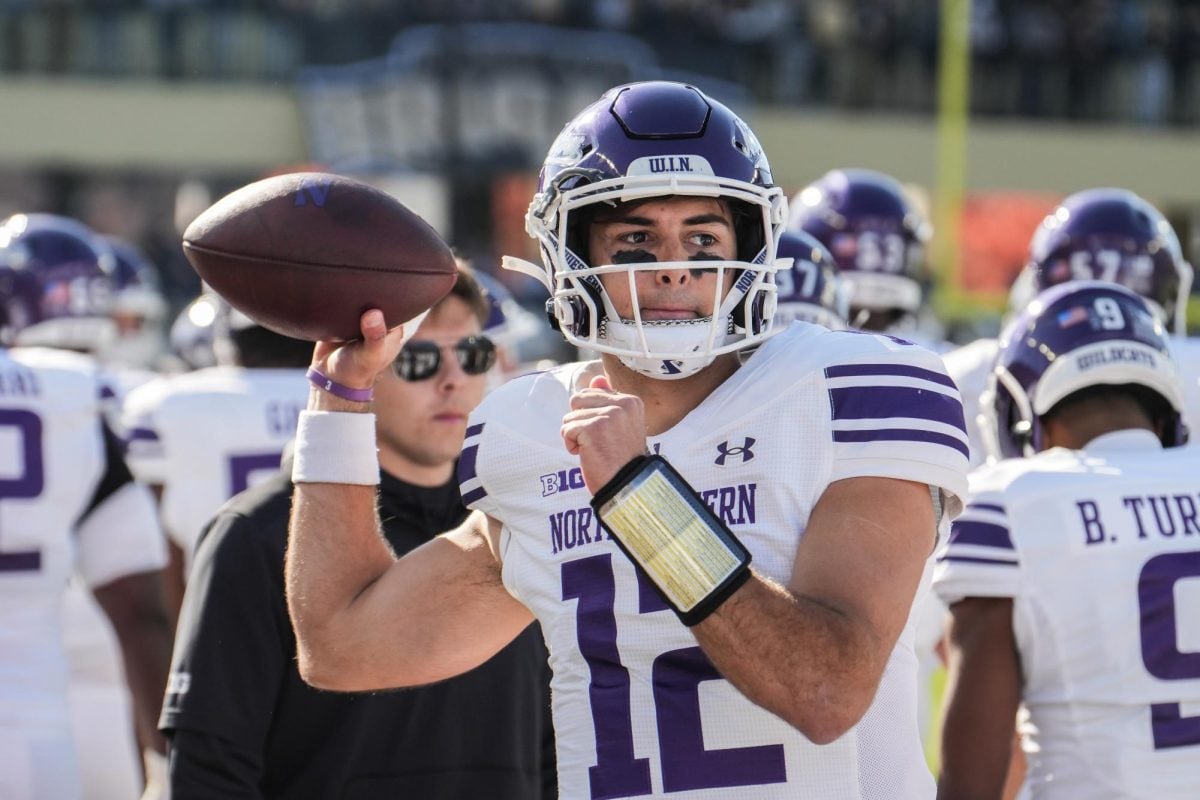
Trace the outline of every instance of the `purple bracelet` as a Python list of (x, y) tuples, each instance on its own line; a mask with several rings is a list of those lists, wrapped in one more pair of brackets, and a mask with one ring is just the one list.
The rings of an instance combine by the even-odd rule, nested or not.
[(314, 367), (310, 367), (305, 375), (312, 385), (338, 397), (349, 401), (365, 403), (370, 402), (373, 398), (373, 388), (359, 389), (352, 388), (333, 380)]

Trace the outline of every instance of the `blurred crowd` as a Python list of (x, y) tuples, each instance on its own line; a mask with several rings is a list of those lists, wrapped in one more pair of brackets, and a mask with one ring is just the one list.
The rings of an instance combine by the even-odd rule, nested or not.
[[(940, 4), (910, 0), (723, 0), (717, 3), (688, 0), (538, 0), (420, 2), (371, 0), (165, 0), (80, 3), (43, 0), (0, 1), (0, 73), (84, 74), (177, 79), (287, 80), (305, 65), (342, 63), (385, 54), (398, 32), (421, 23), (522, 22), (623, 33), (651, 45), (664, 68), (700, 73), (745, 84), (761, 102), (924, 111), (935, 105)], [(975, 0), (970, 4), (974, 112), (988, 115), (1124, 121), (1150, 125), (1195, 125), (1200, 115), (1200, 6), (1187, 0)]]

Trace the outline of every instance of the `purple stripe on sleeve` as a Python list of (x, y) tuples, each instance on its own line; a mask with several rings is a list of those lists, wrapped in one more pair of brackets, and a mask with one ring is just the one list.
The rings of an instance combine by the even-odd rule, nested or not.
[(482, 433), (486, 423), (479, 423), (470, 426), (466, 429), (465, 438), (470, 438)]
[(826, 378), (869, 376), (895, 376), (919, 378), (933, 382), (951, 388), (957, 388), (953, 380), (944, 374), (938, 372), (904, 364), (854, 364), (829, 366), (825, 370)]
[(937, 560), (938, 562), (951, 561), (984, 564), (1012, 566), (1018, 566), (1019, 562), (1015, 559), (990, 558), (949, 555), (942, 555)]
[(141, 441), (159, 441), (159, 437), (156, 431), (150, 428), (138, 427), (130, 429), (126, 437), (126, 442)]
[(996, 512), (1001, 514), (1005, 513), (1004, 507), (998, 504), (977, 502), (972, 502), (967, 505), (965, 511), (971, 511), (975, 510)]
[(478, 452), (478, 445), (473, 445), (464, 448), (460, 454), (457, 467), (457, 477), (460, 485), (477, 478), (477, 468), (476, 463)]
[(950, 545), (962, 544), (983, 546), (1002, 549), (1013, 550), (1014, 548), (1008, 529), (1003, 526), (996, 524), (959, 519), (953, 523), (949, 540)]
[(481, 487), (462, 495), (462, 501), (464, 506), (469, 507), (476, 502), (488, 495), (487, 491)]
[(933, 421), (954, 427), (966, 434), (961, 402), (954, 397), (934, 391), (908, 387), (887, 386), (836, 387), (829, 391), (834, 420), (895, 418), (903, 417)]
[(969, 459), (969, 450), (967, 445), (955, 437), (936, 432), (912, 429), (875, 429), (873, 430), (834, 430), (833, 435), (834, 442), (849, 443), (859, 443), (875, 441), (910, 441), (944, 445), (957, 451)]

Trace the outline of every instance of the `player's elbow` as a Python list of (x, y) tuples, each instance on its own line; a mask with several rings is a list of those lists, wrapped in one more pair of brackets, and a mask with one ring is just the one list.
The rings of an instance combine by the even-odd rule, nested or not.
[(315, 635), (297, 637), (297, 665), (300, 676), (306, 683), (314, 688), (329, 691), (351, 692), (373, 687), (362, 687), (358, 685), (358, 674), (350, 648), (346, 647), (345, 643), (332, 640), (323, 640)]
[(821, 689), (805, 697), (799, 693), (790, 698), (786, 708), (776, 712), (816, 745), (826, 745), (838, 740), (858, 724), (869, 708), (874, 697), (876, 686), (868, 682), (846, 680), (844, 675), (842, 680), (831, 680)]
[(803, 708), (797, 704), (790, 708), (776, 710), (777, 715), (790, 724), (809, 740), (818, 745), (828, 745), (839, 739), (854, 727), (861, 718), (865, 710), (849, 709), (838, 707), (831, 703), (818, 710), (811, 706)]
[(339, 667), (332, 659), (323, 656), (311, 648), (300, 647), (297, 654), (297, 664), (299, 673), (302, 679), (310, 686), (317, 689), (329, 691), (349, 691), (345, 684), (347, 672)]

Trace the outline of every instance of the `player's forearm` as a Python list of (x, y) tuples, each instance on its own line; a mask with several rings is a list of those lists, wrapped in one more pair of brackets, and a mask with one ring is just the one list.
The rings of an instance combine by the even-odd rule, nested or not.
[(140, 747), (165, 753), (165, 742), (157, 730), (157, 722), (166, 686), (171, 654), (172, 640), (171, 627), (163, 601), (159, 572), (145, 572), (122, 577), (95, 590), (95, 596), (113, 625), (121, 650), (126, 680), (133, 700), (135, 729)]
[(787, 588), (756, 574), (712, 615), (693, 629), (698, 641), (717, 669), (750, 700), (780, 716), (817, 744), (829, 743), (842, 735), (860, 719), (870, 705), (890, 652), (865, 625), (837, 609), (791, 593)]
[(1021, 697), (1020, 667), (1012, 627), (1012, 601), (1008, 599), (968, 598), (951, 605), (951, 622), (948, 638), (948, 676), (941, 744), (942, 773), (937, 796), (942, 799), (961, 800), (1002, 797), (1011, 758), (1016, 716)]
[(332, 681), (356, 659), (350, 644), (362, 641), (361, 627), (370, 621), (363, 619), (365, 593), (394, 562), (394, 556), (379, 532), (375, 486), (322, 483), (296, 483), (285, 567), (287, 603), (297, 639), (299, 667), (303, 677), (315, 686), (333, 688)]

